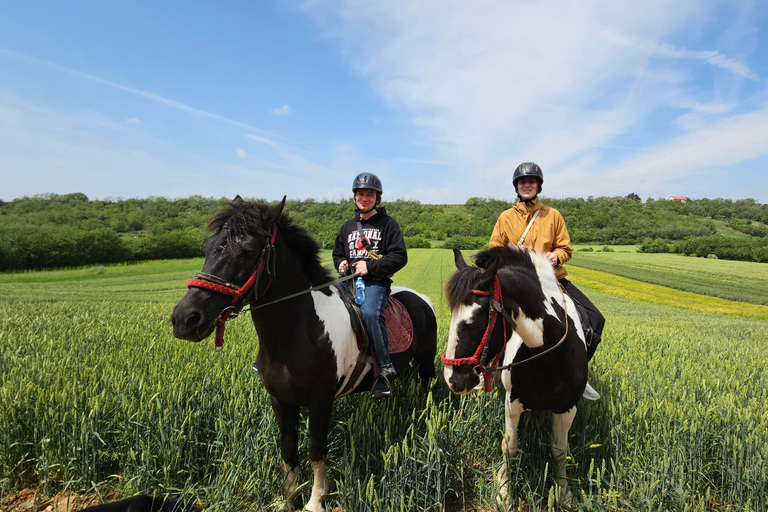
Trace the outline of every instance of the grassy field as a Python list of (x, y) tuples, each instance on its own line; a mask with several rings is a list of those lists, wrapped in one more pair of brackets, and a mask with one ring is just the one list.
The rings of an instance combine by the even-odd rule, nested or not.
[(673, 254), (646, 254), (633, 252), (586, 252), (575, 250), (568, 267), (579, 267), (601, 271), (636, 280), (698, 294), (708, 295), (734, 301), (768, 305), (768, 266), (762, 263), (709, 259), (689, 257)]
[[(33, 486), (41, 497), (62, 490), (88, 494), (179, 493), (196, 498), (210, 511), (281, 510), (283, 492), (276, 426), (267, 395), (249, 366), (259, 345), (248, 317), (232, 321), (223, 353), (213, 353), (213, 341), (193, 344), (172, 339), (169, 318), (174, 303), (184, 294), (186, 281), (201, 265), (201, 259), (98, 268), (0, 275), (0, 491), (5, 495)], [(575, 491), (573, 510), (765, 511), (768, 507), (768, 414), (768, 315), (765, 306), (732, 301), (726, 311), (720, 299), (681, 292), (587, 268), (573, 267), (570, 278), (601, 308), (607, 318), (605, 337), (590, 368), (590, 380), (603, 396), (600, 402), (581, 404), (570, 437), (569, 479)], [(346, 511), (493, 510), (503, 420), (502, 399), (497, 393), (455, 397), (440, 380), (428, 395), (420, 392), (414, 378), (397, 380), (393, 399), (375, 402), (360, 394), (336, 402), (330, 435), (329, 475), (333, 484), (328, 506)], [(521, 423), (521, 455), (513, 466), (511, 491), (517, 500), (515, 509), (529, 510), (534, 502), (547, 511), (552, 488), (548, 447), (550, 416), (528, 413)], [(438, 313), (440, 350), (447, 337), (449, 314), (442, 298), (442, 285), (454, 269), (451, 252), (441, 250), (411, 250), (409, 265), (396, 276), (396, 284), (412, 287), (432, 298)], [(584, 253), (597, 266), (605, 261), (632, 269), (646, 261), (646, 278), (657, 272), (659, 260), (643, 254)], [(747, 276), (752, 264), (683, 258), (689, 272)], [(301, 435), (302, 479), (312, 474), (306, 459), (306, 429)]]

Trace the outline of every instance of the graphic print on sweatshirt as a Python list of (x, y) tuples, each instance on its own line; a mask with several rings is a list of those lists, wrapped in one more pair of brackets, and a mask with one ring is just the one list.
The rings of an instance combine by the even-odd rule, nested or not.
[[(350, 232), (347, 238), (347, 243), (349, 258), (350, 260), (359, 259), (370, 259), (368, 251), (363, 247), (361, 243), (358, 243), (360, 238), (357, 230)], [(363, 236), (368, 239), (371, 248), (374, 252), (379, 253), (379, 247), (381, 242), (382, 236), (381, 230), (376, 228), (363, 228)]]

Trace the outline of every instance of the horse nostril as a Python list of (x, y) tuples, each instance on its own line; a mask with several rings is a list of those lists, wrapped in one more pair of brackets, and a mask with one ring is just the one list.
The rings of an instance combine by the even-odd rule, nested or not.
[(197, 311), (193, 311), (187, 316), (185, 320), (185, 324), (187, 328), (197, 327), (201, 323), (202, 315)]

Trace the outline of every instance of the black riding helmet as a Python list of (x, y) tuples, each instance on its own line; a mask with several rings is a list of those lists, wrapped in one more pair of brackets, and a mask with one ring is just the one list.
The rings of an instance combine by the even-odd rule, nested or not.
[(352, 188), (353, 194), (358, 189), (370, 189), (382, 194), (383, 190), (382, 184), (378, 177), (374, 174), (365, 172), (357, 175), (353, 182)]
[[(517, 193), (517, 187), (518, 181), (524, 177), (533, 177), (538, 182), (537, 195), (541, 193), (543, 181), (543, 173), (540, 167), (536, 164), (532, 162), (526, 162), (519, 165), (515, 170), (513, 176), (513, 185)], [(532, 201), (535, 197), (531, 199)]]

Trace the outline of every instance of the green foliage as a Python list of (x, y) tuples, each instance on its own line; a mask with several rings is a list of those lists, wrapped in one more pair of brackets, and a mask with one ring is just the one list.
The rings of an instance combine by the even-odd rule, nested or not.
[(667, 240), (659, 238), (652, 239), (650, 238), (646, 238), (641, 241), (640, 247), (639, 245), (638, 250), (639, 252), (652, 253), (666, 253), (670, 252), (672, 246)]
[(405, 244), (408, 249), (419, 248), (431, 248), (431, 245), (429, 241), (421, 237), (417, 236), (410, 237), (404, 237)]
[[(213, 215), (226, 207), (230, 200), (196, 196), (172, 200), (160, 197), (120, 200), (90, 200), (82, 193), (64, 195), (46, 194), (0, 203), (0, 271), (5, 270), (91, 265), (120, 261), (196, 256), (200, 254), (204, 229)], [(768, 239), (768, 207), (751, 200), (701, 199), (685, 203), (649, 199), (643, 204), (635, 193), (622, 197), (542, 199), (563, 214), (573, 243), (633, 245), (647, 239), (678, 241), (693, 237), (707, 237), (717, 232), (716, 223), (728, 223), (730, 232)], [(427, 247), (423, 241), (455, 239), (445, 247), (481, 248), (480, 239), (487, 239), (500, 213), (514, 205), (510, 201), (472, 197), (462, 205), (424, 205), (417, 201), (397, 200), (383, 203), (390, 215), (397, 220), (412, 247)], [(288, 200), (285, 211), (304, 227), (328, 250), (332, 247), (340, 225), (352, 216), (355, 206), (350, 198), (338, 201)], [(758, 245), (750, 252), (753, 260), (764, 261), (764, 249)], [(718, 257), (744, 257), (744, 250), (723, 251)]]
[(442, 244), (442, 249), (478, 250), (486, 248), (489, 241), (487, 237), (473, 237), (457, 235), (450, 238)]
[(673, 252), (690, 256), (706, 257), (713, 254), (720, 259), (747, 261), (768, 262), (768, 239), (752, 238), (743, 239), (714, 235), (705, 237), (690, 237), (681, 242), (676, 243), (673, 247)]

